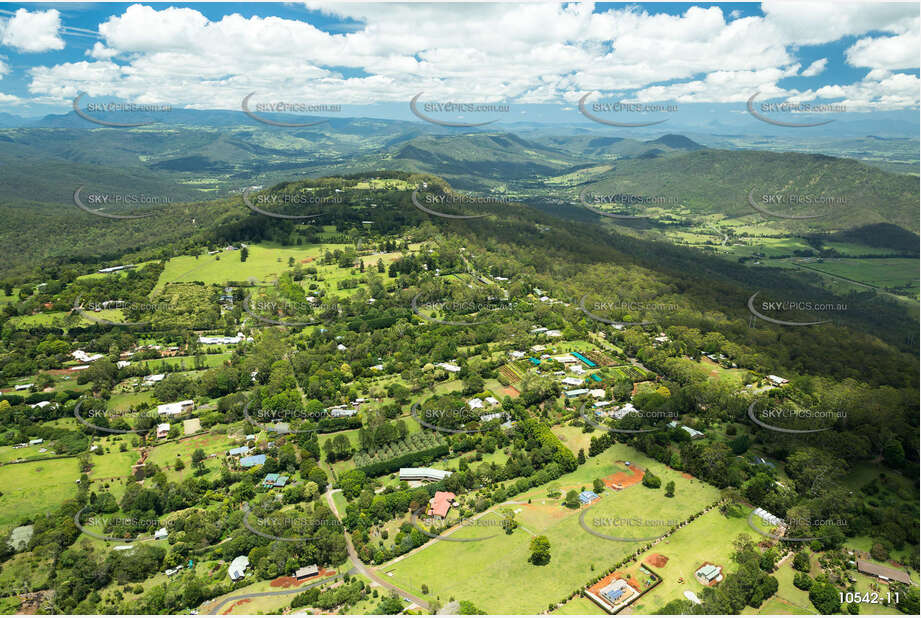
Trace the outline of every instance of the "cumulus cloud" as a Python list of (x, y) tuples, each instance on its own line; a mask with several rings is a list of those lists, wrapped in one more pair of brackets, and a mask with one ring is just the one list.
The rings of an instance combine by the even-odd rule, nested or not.
[(800, 75), (804, 77), (812, 77), (816, 76), (820, 74), (825, 70), (828, 60), (827, 58), (822, 58), (811, 63)]
[[(511, 4), (474, 3), (460, 11), (452, 4), (374, 4), (306, 2), (306, 7), (347, 23), (341, 34), (324, 31), (304, 19), (238, 15), (234, 12), (214, 21), (193, 8), (135, 4), (108, 18), (98, 28), (102, 40), (86, 52), (86, 60), (31, 68), (30, 92), (37, 97), (73, 98), (77, 92), (198, 108), (239, 108), (241, 98), (256, 90), (255, 99), (348, 104), (407, 101), (419, 92), (445, 100), (574, 103), (588, 91), (632, 101), (739, 102), (760, 91), (764, 96), (817, 96), (812, 92), (791, 91), (778, 86), (778, 81), (791, 76), (813, 77), (823, 73), (828, 59), (816, 60), (803, 71), (796, 54), (798, 44), (820, 44), (849, 36), (862, 37), (847, 51), (847, 61), (856, 66), (892, 71), (918, 53), (917, 18), (903, 5), (839, 5), (765, 2), (764, 16), (746, 17), (724, 13), (720, 7), (690, 7), (679, 15), (631, 6), (594, 11), (592, 3), (561, 4), (538, 2)], [(841, 94), (866, 99), (882, 80), (867, 78), (861, 87)]]
[(63, 49), (65, 44), (59, 33), (61, 25), (60, 14), (57, 10), (38, 11), (32, 12), (25, 9), (18, 9), (13, 16), (0, 25), (0, 45), (8, 46), (20, 52), (35, 53)]

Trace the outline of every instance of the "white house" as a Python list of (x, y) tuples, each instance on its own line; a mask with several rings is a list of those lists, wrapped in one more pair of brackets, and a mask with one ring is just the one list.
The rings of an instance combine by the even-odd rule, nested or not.
[(151, 384), (156, 383), (161, 381), (165, 378), (165, 374), (153, 374), (145, 377), (144, 382)]
[(492, 407), (492, 406), (496, 406), (500, 404), (499, 400), (494, 397), (490, 396), (487, 396), (484, 401)]
[(247, 555), (240, 555), (233, 559), (228, 568), (228, 574), (233, 581), (241, 579), (245, 576), (245, 572), (249, 565), (249, 560)]
[(100, 354), (94, 354), (90, 355), (82, 350), (76, 350), (70, 354), (77, 360), (83, 363), (89, 363), (104, 357), (104, 355)]
[(484, 405), (483, 400), (479, 398), (473, 398), (466, 403), (470, 409), (483, 409)]
[(450, 373), (457, 373), (461, 371), (461, 368), (457, 365), (450, 363), (444, 362), (436, 365), (441, 368)]
[(591, 389), (589, 392), (589, 396), (598, 399), (605, 397), (605, 390), (603, 389)]
[(158, 439), (162, 439), (167, 437), (169, 433), (171, 427), (170, 423), (158, 423), (156, 430), (156, 435)]
[(25, 384), (15, 385), (14, 388), (15, 391), (27, 390), (33, 386), (33, 383), (27, 383), (29, 384)]
[(567, 377), (562, 380), (562, 383), (567, 385), (574, 386), (579, 386), (583, 384), (584, 380), (579, 378)]
[(158, 405), (157, 409), (158, 414), (174, 416), (175, 415), (179, 415), (185, 412), (190, 411), (195, 408), (193, 400), (183, 400), (183, 401)]
[(772, 384), (777, 385), (781, 385), (785, 384), (789, 382), (789, 380), (775, 375), (768, 375), (767, 378)]

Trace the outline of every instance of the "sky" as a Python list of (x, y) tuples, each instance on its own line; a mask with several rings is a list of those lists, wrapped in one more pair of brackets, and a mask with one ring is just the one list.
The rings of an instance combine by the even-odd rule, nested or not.
[[(370, 4), (348, 3), (0, 3), (0, 112), (28, 116), (67, 112), (76, 96), (84, 92), (87, 101), (121, 101), (196, 109), (239, 109), (242, 98), (255, 91), (251, 102), (350, 106), (354, 109), (396, 110), (408, 117), (408, 101), (421, 92), (420, 102), (504, 103), (512, 115), (546, 106), (572, 111), (587, 94), (587, 102), (617, 101), (649, 105), (744, 104), (756, 92), (760, 101), (838, 104), (851, 111), (913, 110), (919, 105), (919, 3), (773, 2), (759, 3), (408, 3)], [(495, 116), (505, 111), (447, 114), (430, 107), (438, 118)]]

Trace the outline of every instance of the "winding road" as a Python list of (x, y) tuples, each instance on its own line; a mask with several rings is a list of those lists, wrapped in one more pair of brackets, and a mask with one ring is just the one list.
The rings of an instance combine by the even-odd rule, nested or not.
[[(258, 592), (254, 592), (227, 597), (221, 601), (209, 611), (205, 613), (211, 615), (217, 615), (222, 608), (229, 603), (240, 600), (264, 597), (282, 596), (300, 593), (315, 587), (335, 580), (342, 577), (340, 574), (335, 576), (313, 582), (305, 586), (297, 588), (274, 591)], [(345, 573), (350, 575), (357, 571), (354, 567)]]
[[(352, 542), (349, 532), (344, 532), (348, 555), (355, 566), (353, 570), (356, 569), (359, 573), (372, 580), (383, 587), (396, 593), (402, 597), (410, 600), (417, 605), (427, 610), (430, 610), (429, 603), (415, 595), (396, 586), (380, 577), (373, 569), (363, 563), (359, 558)], [(325, 495), (327, 503), (337, 519), (342, 520), (342, 516), (338, 511), (332, 496), (336, 492), (341, 491), (337, 489), (335, 490), (329, 490)]]

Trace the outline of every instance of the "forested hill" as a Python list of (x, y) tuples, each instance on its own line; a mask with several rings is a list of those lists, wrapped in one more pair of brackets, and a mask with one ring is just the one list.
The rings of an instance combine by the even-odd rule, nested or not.
[[(811, 230), (839, 231), (872, 224), (888, 223), (918, 233), (919, 187), (917, 177), (889, 173), (854, 160), (812, 154), (704, 149), (665, 158), (630, 159), (616, 162), (612, 169), (578, 188), (604, 194), (635, 194), (641, 196), (664, 196), (673, 198), (691, 213), (702, 215), (715, 214), (731, 219), (747, 217), (753, 219), (760, 218), (747, 201), (751, 191), (757, 196), (776, 194), (788, 197), (799, 196), (806, 198), (826, 197), (838, 201), (830, 205), (807, 205), (789, 214), (822, 214), (826, 216), (800, 221), (777, 217), (773, 225), (791, 232), (803, 232)], [(767, 209), (779, 210), (778, 205)]]
[[(23, 253), (40, 249), (55, 252), (36, 279), (51, 277), (68, 280), (102, 265), (164, 258), (183, 253), (195, 253), (232, 243), (270, 241), (286, 244), (319, 242), (328, 228), (355, 240), (371, 235), (380, 238), (436, 240), (440, 251), (465, 249), (477, 258), (479, 271), (527, 279), (559, 299), (575, 303), (584, 294), (594, 294), (594, 300), (654, 303), (673, 306), (668, 312), (652, 316), (656, 328), (663, 330), (675, 325), (717, 332), (739, 348), (734, 355), (765, 374), (785, 371), (899, 386), (917, 386), (918, 363), (905, 333), (917, 332), (917, 320), (904, 306), (872, 292), (853, 293), (845, 298), (835, 297), (802, 274), (771, 268), (754, 269), (693, 250), (624, 236), (593, 225), (560, 220), (516, 203), (493, 203), (458, 209), (439, 207), (448, 214), (488, 214), (483, 218), (463, 220), (447, 219), (424, 212), (413, 205), (411, 188), (426, 183), (425, 195), (450, 193), (448, 185), (437, 178), (400, 172), (378, 172), (370, 174), (289, 183), (249, 196), (250, 203), (296, 203), (299, 195), (338, 197), (342, 203), (283, 210), (277, 213), (318, 214), (309, 224), (265, 216), (247, 208), (240, 196), (206, 203), (150, 207), (157, 216), (127, 221), (102, 219), (75, 208), (64, 216), (52, 212), (36, 220), (30, 235), (22, 235)], [(766, 298), (842, 304), (847, 308), (831, 317), (835, 321), (811, 327), (782, 327), (753, 319), (746, 302), (756, 291)], [(393, 179), (388, 188), (374, 189), (361, 188), (369, 178)], [(79, 247), (83, 257), (75, 256), (74, 247)]]

